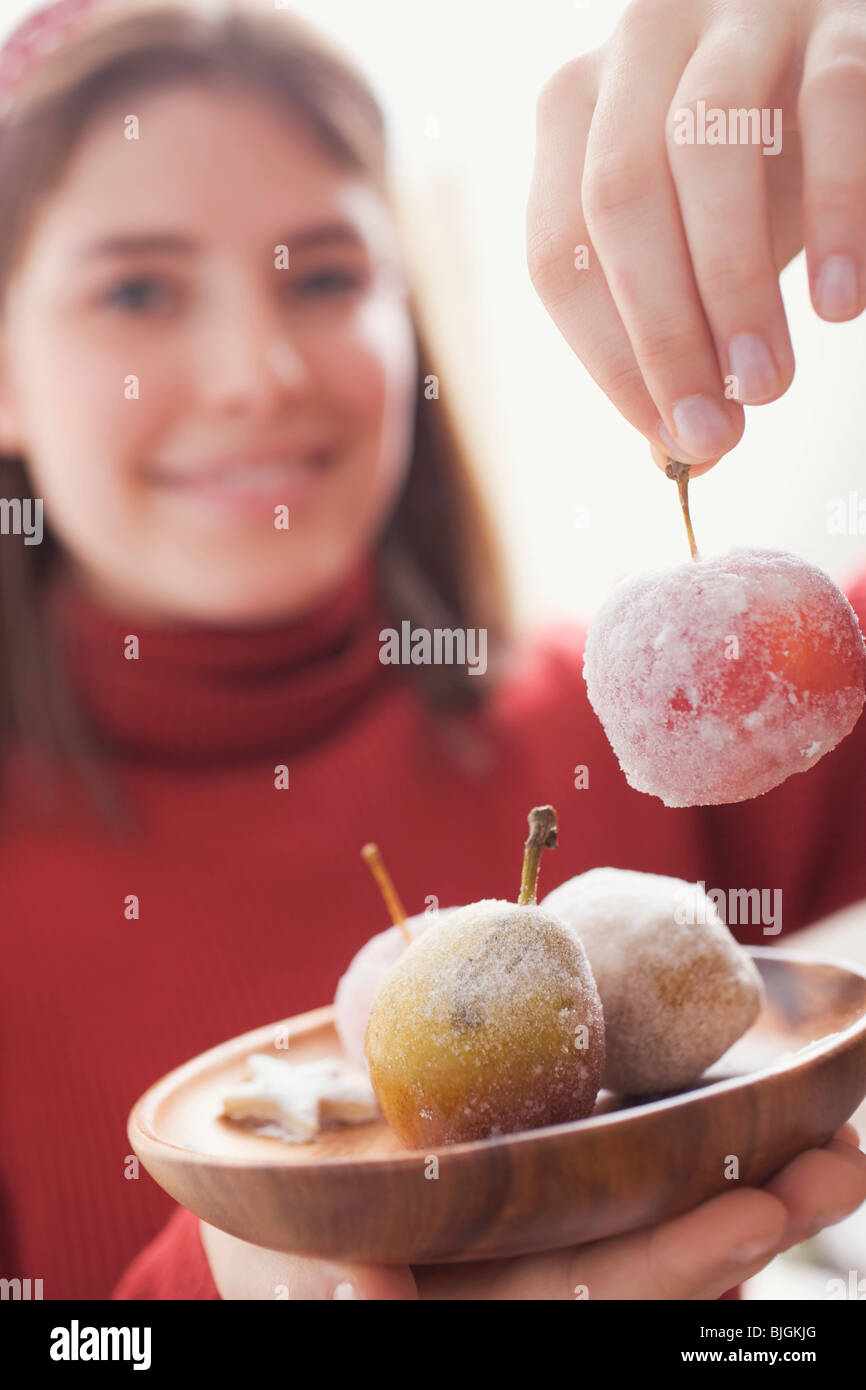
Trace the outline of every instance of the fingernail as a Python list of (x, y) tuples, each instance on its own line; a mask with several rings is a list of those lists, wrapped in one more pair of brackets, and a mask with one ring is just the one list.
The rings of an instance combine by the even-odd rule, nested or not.
[(844, 255), (834, 255), (827, 258), (820, 268), (815, 285), (815, 304), (820, 316), (833, 320), (846, 319), (855, 315), (858, 307), (858, 276), (856, 266), (852, 258)]
[(702, 461), (716, 457), (730, 446), (733, 429), (727, 415), (720, 405), (708, 396), (697, 395), (682, 399), (673, 406), (672, 414), (676, 435), (674, 440), (663, 425), (659, 428), (659, 435), (666, 447), (671, 447), (675, 455), (687, 454), (695, 461)]
[(761, 1258), (775, 1251), (779, 1239), (777, 1235), (772, 1238), (766, 1238), (743, 1244), (729, 1252), (727, 1259), (729, 1263), (736, 1265), (748, 1265)]
[(739, 334), (731, 340), (728, 347), (729, 370), (735, 379), (736, 400), (747, 403), (758, 403), (774, 393), (778, 384), (778, 370), (768, 347), (759, 336), (752, 334)]
[(358, 1296), (353, 1285), (347, 1281), (342, 1281), (335, 1287), (332, 1295), (332, 1299), (337, 1300), (357, 1300)]
[(682, 443), (674, 439), (663, 423), (660, 423), (657, 430), (666, 463), (671, 458), (680, 461), (695, 463), (704, 461), (691, 454), (683, 447)]

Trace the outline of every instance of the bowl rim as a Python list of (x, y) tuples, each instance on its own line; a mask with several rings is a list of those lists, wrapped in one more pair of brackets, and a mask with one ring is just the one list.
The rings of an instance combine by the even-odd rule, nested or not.
[[(443, 1146), (412, 1149), (372, 1158), (337, 1156), (285, 1163), (269, 1157), (240, 1158), (235, 1156), (212, 1154), (171, 1142), (155, 1133), (148, 1120), (164, 1095), (183, 1083), (186, 1073), (195, 1074), (229, 1044), (239, 1044), (290, 1023), (316, 1026), (333, 1021), (334, 1005), (330, 1004), (259, 1027), (210, 1047), (164, 1075), (143, 1092), (129, 1112), (126, 1131), (134, 1150), (143, 1149), (213, 1166), (242, 1171), (251, 1168), (308, 1176), (319, 1169), (340, 1169), (346, 1173), (397, 1170), (417, 1164), (420, 1155), (473, 1156), (481, 1151), (564, 1138), (576, 1132), (594, 1131), (615, 1124), (636, 1123), (651, 1110), (655, 1114), (672, 1108), (698, 1105), (710, 1095), (726, 1094), (751, 1087), (758, 1081), (791, 1071), (790, 1063), (775, 1062), (742, 1076), (716, 1080), (694, 1091), (676, 1093), (617, 1110), (559, 1123)], [(810, 1070), (866, 1035), (866, 1008), (844, 1029), (807, 1044), (786, 1056), (804, 1054), (800, 1067)], [(866, 968), (854, 961), (771, 946), (744, 945), (743, 949), (758, 959), (782, 959), (807, 965), (831, 966), (858, 977), (866, 984)], [(822, 1045), (831, 1038), (830, 1047)]]

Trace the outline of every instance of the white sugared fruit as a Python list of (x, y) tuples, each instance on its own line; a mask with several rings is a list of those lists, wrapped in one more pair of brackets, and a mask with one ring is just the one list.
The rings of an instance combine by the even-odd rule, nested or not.
[(410, 945), (382, 979), (373, 1001), (366, 1032), (366, 1051), (372, 1083), (384, 1115), (406, 1146), (423, 1148), (583, 1118), (592, 1111), (601, 1080), (604, 1058), (604, 1022), (598, 993), (583, 947), (566, 925), (546, 907), (488, 899), (461, 908)]
[(589, 960), (602, 1003), (605, 1022), (606, 1060), (602, 1085), (616, 1092), (634, 1095), (674, 1091), (692, 1083), (755, 1022), (765, 997), (762, 981), (754, 962), (736, 941), (701, 886), (676, 878), (604, 867), (595, 869), (566, 881), (543, 900), (542, 907), (557, 914), (579, 936)]

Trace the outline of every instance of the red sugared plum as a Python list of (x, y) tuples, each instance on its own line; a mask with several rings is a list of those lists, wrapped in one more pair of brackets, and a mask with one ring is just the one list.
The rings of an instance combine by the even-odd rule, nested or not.
[(866, 699), (866, 650), (856, 616), (845, 596), (824, 572), (790, 553), (738, 548), (723, 556), (630, 577), (618, 586), (604, 603), (589, 628), (583, 665), (588, 695), (630, 785), (674, 807), (738, 802), (765, 793), (794, 773), (807, 770), (851, 732)]

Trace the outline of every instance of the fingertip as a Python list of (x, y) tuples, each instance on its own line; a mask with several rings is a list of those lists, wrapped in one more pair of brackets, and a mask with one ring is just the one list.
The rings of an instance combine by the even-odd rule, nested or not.
[(855, 1168), (858, 1173), (866, 1173), (866, 1155), (859, 1145), (846, 1137), (840, 1138), (837, 1134), (823, 1147), (823, 1151), (832, 1153), (840, 1157)]
[(650, 449), (653, 460), (657, 467), (663, 472), (665, 471), (669, 457), (666, 452), (658, 445), (650, 441)]
[[(788, 1221), (788, 1212), (782, 1200), (762, 1189), (754, 1188), (738, 1188), (709, 1200), (700, 1207), (662, 1228), (664, 1235), (656, 1238), (656, 1263), (658, 1268), (669, 1267), (675, 1283), (678, 1277), (684, 1289), (689, 1284), (700, 1290), (719, 1279), (720, 1292), (773, 1258), (783, 1240)], [(675, 1265), (679, 1265), (681, 1273), (677, 1276)]]
[(852, 1145), (856, 1148), (861, 1148), (861, 1136), (851, 1121), (847, 1122), (834, 1134), (832, 1142), (837, 1140)]
[(741, 1282), (766, 1266), (784, 1246), (789, 1220), (788, 1210), (780, 1199), (760, 1189), (744, 1189), (735, 1194), (725, 1194), (731, 1197), (736, 1196), (748, 1200), (735, 1208), (731, 1203), (724, 1212), (727, 1219), (725, 1246), (716, 1263), (716, 1268), (721, 1277), (721, 1292), (735, 1280)]
[(736, 1228), (747, 1227), (750, 1239), (754, 1238), (763, 1242), (781, 1239), (786, 1229), (789, 1216), (788, 1208), (780, 1197), (764, 1188), (742, 1188), (731, 1194), (725, 1194), (721, 1200), (737, 1197), (745, 1199)]
[(810, 292), (813, 306), (817, 314), (826, 322), (846, 322), (857, 318), (863, 309), (862, 297), (860, 289), (858, 268), (853, 256), (838, 254), (833, 254), (826, 257), (810, 280)]
[(783, 1202), (789, 1213), (789, 1225), (785, 1240), (786, 1248), (807, 1238), (824, 1227), (843, 1219), (858, 1207), (866, 1196), (866, 1154), (845, 1139), (835, 1137), (822, 1147), (805, 1150), (784, 1167), (762, 1190), (771, 1193)]
[[(671, 456), (658, 445), (650, 440), (650, 448), (653, 461), (660, 470), (664, 473)], [(701, 476), (717, 464), (723, 455), (716, 458), (698, 463), (689, 463), (690, 479)]]

